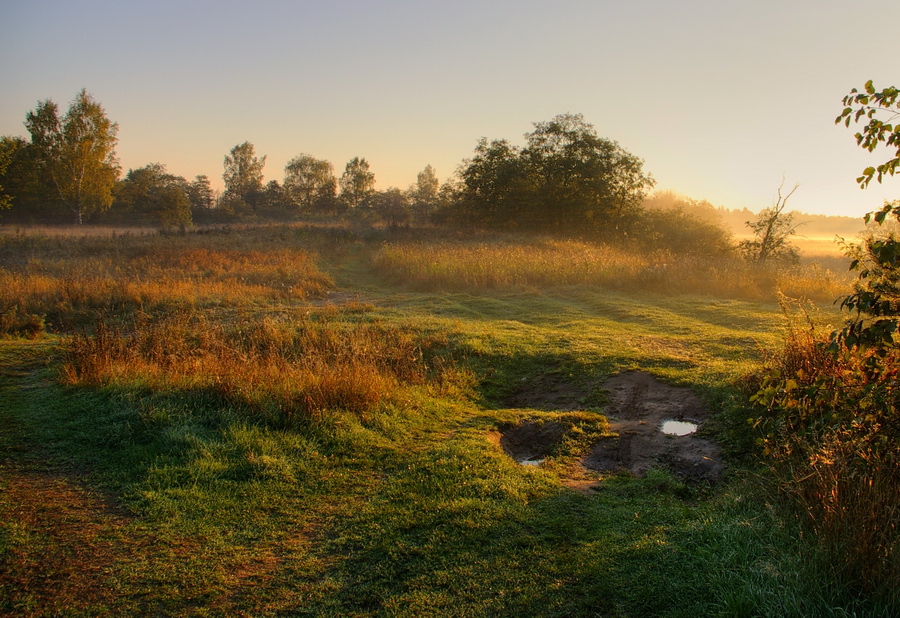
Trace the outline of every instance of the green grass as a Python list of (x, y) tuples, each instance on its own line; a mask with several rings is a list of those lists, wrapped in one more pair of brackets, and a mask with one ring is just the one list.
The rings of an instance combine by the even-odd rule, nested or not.
[[(486, 433), (522, 418), (578, 418), (587, 432), (603, 430), (590, 414), (602, 411), (604, 377), (637, 367), (696, 390), (718, 411), (721, 436), (736, 452), (747, 436), (733, 383), (755, 367), (762, 351), (775, 343), (784, 324), (776, 303), (681, 295), (657, 296), (581, 286), (529, 291), (422, 292), (377, 278), (366, 265), (378, 243), (347, 242), (343, 249), (320, 253), (320, 266), (334, 278), (339, 291), (361, 296), (366, 310), (341, 311), (288, 298), (276, 306), (200, 307), (209, 320), (251, 319), (278, 311), (288, 327), (307, 312), (325, 312), (338, 325), (383, 324), (446, 340), (445, 362), (469, 370), (476, 380), (443, 389), (427, 384), (403, 384), (366, 414), (336, 410), (285, 429), (199, 391), (162, 389), (130, 380), (92, 387), (63, 386), (57, 378), (65, 338), (0, 339), (0, 443), (3, 453), (0, 505), (0, 613), (35, 615), (79, 614), (419, 616), (878, 616), (890, 609), (829, 586), (828, 574), (750, 472), (736, 473), (716, 487), (688, 485), (660, 470), (640, 479), (612, 475), (588, 496), (562, 487), (560, 477), (577, 456), (577, 444), (538, 469), (519, 466), (488, 440)], [(560, 377), (583, 386), (582, 412), (507, 409), (504, 402), (521, 380)], [(49, 478), (83, 501), (83, 510), (47, 519), (54, 493), (18, 504), (15, 487), (43, 486)], [(92, 539), (96, 553), (78, 555), (79, 538)], [(74, 572), (64, 587), (52, 583)]]

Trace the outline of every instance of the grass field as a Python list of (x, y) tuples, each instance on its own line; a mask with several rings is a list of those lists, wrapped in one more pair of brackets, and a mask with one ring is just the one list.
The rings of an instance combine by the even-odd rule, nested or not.
[[(0, 309), (8, 336), (0, 341), (0, 612), (11, 615), (658, 616), (877, 616), (895, 609), (839, 584), (767, 491), (748, 454), (753, 447), (739, 386), (780, 339), (785, 323), (776, 292), (807, 288), (823, 305), (815, 320), (838, 323), (828, 295), (839, 295), (843, 276), (818, 265), (715, 286), (723, 265), (666, 265), (572, 243), (413, 242), (384, 233), (281, 226), (174, 235), (61, 236), (26, 234), (0, 236)], [(592, 442), (607, 434), (605, 378), (626, 370), (641, 370), (699, 394), (713, 415), (701, 431), (722, 444), (729, 472), (716, 484), (691, 482), (659, 467), (642, 478), (581, 470), (577, 462)], [(524, 420), (563, 424), (569, 433), (539, 467), (516, 464), (490, 436)], [(533, 383), (543, 392), (578, 394), (558, 407), (523, 398)], [(572, 489), (573, 474), (590, 490)], [(691, 274), (693, 283), (666, 281)]]

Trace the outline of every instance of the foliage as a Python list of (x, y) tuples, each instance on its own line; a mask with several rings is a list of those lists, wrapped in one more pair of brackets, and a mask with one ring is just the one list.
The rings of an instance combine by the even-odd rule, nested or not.
[(900, 122), (893, 122), (900, 117), (900, 89), (890, 86), (878, 92), (870, 79), (864, 86), (864, 93), (855, 88), (843, 99), (844, 109), (834, 122), (838, 124), (843, 123), (849, 128), (851, 120), (857, 124), (863, 117), (869, 122), (855, 135), (858, 145), (872, 153), (882, 143), (890, 149), (896, 147), (894, 156), (876, 167), (866, 167), (857, 181), (865, 189), (876, 173), (879, 184), (886, 174), (893, 175), (900, 164)]
[(418, 173), (416, 183), (410, 187), (409, 194), (410, 199), (415, 203), (420, 203), (427, 206), (432, 206), (436, 204), (439, 196), (439, 190), (440, 184), (434, 168), (429, 164), (422, 171)]
[[(16, 151), (24, 145), (23, 141), (9, 136), (3, 136), (0, 140), (0, 178), (6, 175), (7, 171)], [(0, 183), (0, 209), (8, 208), (12, 201), (13, 196), (7, 194), (4, 186)]]
[(776, 201), (772, 207), (762, 210), (754, 222), (747, 221), (747, 226), (754, 232), (754, 239), (741, 241), (738, 248), (748, 261), (757, 265), (762, 265), (768, 262), (777, 262), (796, 263), (800, 260), (797, 248), (789, 240), (796, 232), (797, 225), (793, 221), (793, 212), (784, 213), (788, 200), (799, 186), (795, 185), (793, 189), (786, 195), (782, 196), (782, 187), (778, 188)]
[(647, 209), (636, 223), (632, 225), (631, 241), (651, 251), (670, 251), (676, 255), (697, 256), (717, 256), (727, 260), (733, 253), (733, 235), (716, 219), (681, 202), (676, 202), (671, 208), (665, 210), (657, 208)]
[(165, 227), (190, 226), (192, 205), (189, 196), (190, 187), (185, 179), (168, 173), (164, 164), (153, 163), (140, 168), (129, 170), (125, 177), (117, 183), (114, 192), (115, 197), (112, 208), (118, 216), (125, 216), (131, 221), (159, 224)]
[(216, 194), (211, 185), (209, 178), (205, 175), (197, 175), (194, 180), (187, 185), (187, 196), (191, 203), (192, 211), (199, 212), (209, 210), (215, 207), (216, 203)]
[(253, 144), (247, 141), (234, 147), (225, 157), (223, 178), (225, 185), (225, 194), (234, 201), (241, 201), (253, 207), (255, 203), (255, 199), (263, 190), (263, 175), (262, 171), (265, 164), (266, 156), (260, 158), (256, 156)]
[[(900, 244), (892, 230), (884, 234), (869, 234), (860, 245), (848, 245), (847, 252), (857, 278), (852, 292), (842, 299), (841, 308), (849, 313), (844, 327), (825, 337), (809, 319), (807, 328), (790, 327), (784, 348), (769, 360), (769, 369), (752, 400), (759, 409), (758, 417), (751, 420), (760, 432), (760, 442), (783, 491), (827, 558), (833, 562), (842, 582), (866, 594), (885, 598), (895, 605), (900, 603), (896, 582), (900, 580), (900, 422), (900, 346), (895, 338), (900, 320)], [(866, 116), (870, 123), (857, 137), (858, 145), (871, 151), (882, 141), (889, 146), (897, 144), (898, 133), (876, 117), (876, 110), (889, 109), (896, 99), (896, 88), (876, 93), (870, 80), (863, 95), (854, 91), (843, 101), (847, 106), (837, 121)], [(892, 202), (864, 218), (881, 226), (886, 220), (900, 221), (900, 202)], [(897, 158), (877, 168), (869, 168), (856, 180), (865, 188), (877, 170), (879, 182), (897, 167)], [(854, 115), (850, 103), (859, 103), (862, 107)]]
[(427, 222), (438, 208), (442, 200), (439, 181), (434, 168), (429, 163), (422, 171), (418, 173), (416, 183), (410, 186), (407, 194), (410, 204), (412, 218), (419, 224)]
[(374, 194), (375, 176), (370, 170), (369, 164), (365, 158), (354, 157), (346, 164), (345, 169), (339, 180), (341, 200), (350, 208), (355, 208), (367, 206), (367, 200)]
[(30, 134), (39, 168), (51, 181), (59, 198), (73, 213), (80, 225), (92, 212), (102, 212), (112, 204), (112, 190), (119, 173), (119, 169), (115, 153), (118, 125), (109, 120), (104, 109), (83, 89), (76, 96), (64, 117), (60, 118), (57, 104), (50, 100), (40, 102), (35, 110), (27, 114), (25, 123)]
[(651, 177), (643, 173), (641, 160), (622, 149), (616, 142), (599, 137), (592, 125), (586, 123), (581, 115), (562, 114), (547, 122), (535, 123), (535, 130), (526, 135), (526, 146), (520, 149), (505, 140), (479, 141), (472, 158), (464, 161), (459, 173), (463, 184), (458, 214), (460, 219), (495, 228), (569, 232), (590, 232), (614, 235), (636, 216), (647, 189), (655, 183)]
[(827, 336), (810, 320), (805, 327), (796, 321), (788, 328), (784, 346), (769, 359), (767, 372), (757, 393), (751, 399), (757, 406), (756, 416), (751, 420), (758, 433), (763, 453), (778, 481), (781, 494), (786, 497), (823, 555), (834, 565), (841, 583), (863, 593), (899, 602), (894, 584), (900, 576), (900, 454), (896, 448), (900, 437), (900, 393), (897, 381), (897, 369), (900, 359), (897, 347), (883, 348), (880, 353), (867, 352), (858, 347), (845, 348), (841, 354), (834, 354), (835, 335)]
[(332, 164), (326, 160), (320, 160), (306, 154), (300, 154), (289, 161), (284, 168), (284, 187), (291, 200), (303, 211), (310, 212), (329, 212), (333, 210), (336, 193), (337, 183)]
[(407, 225), (410, 221), (411, 216), (409, 199), (399, 188), (391, 187), (384, 191), (376, 192), (369, 199), (371, 209), (382, 221), (392, 228)]
[[(900, 241), (893, 231), (885, 235), (869, 234), (861, 244), (848, 246), (848, 256), (852, 258), (851, 269), (857, 272), (858, 279), (853, 292), (842, 300), (841, 307), (855, 313), (835, 339), (835, 350), (841, 342), (846, 347), (871, 353), (868, 362), (872, 371), (880, 372), (883, 357), (891, 347), (897, 344), (895, 338), (900, 322)], [(865, 219), (881, 225), (891, 218), (900, 223), (900, 201), (886, 202), (882, 210), (867, 214)]]

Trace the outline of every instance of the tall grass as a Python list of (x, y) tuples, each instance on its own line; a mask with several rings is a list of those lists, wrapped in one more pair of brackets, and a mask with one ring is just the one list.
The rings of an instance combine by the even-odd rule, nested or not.
[(469, 378), (433, 353), (447, 343), (445, 337), (420, 335), (410, 329), (374, 323), (350, 325), (325, 319), (291, 322), (265, 318), (260, 321), (239, 322), (226, 326), (211, 322), (202, 316), (184, 312), (154, 322), (143, 315), (126, 330), (111, 328), (101, 321), (91, 331), (70, 338), (61, 372), (65, 383), (88, 387), (109, 386), (150, 389), (156, 392), (183, 392), (214, 397), (219, 403), (234, 406), (265, 422), (285, 427), (320, 418), (328, 411), (338, 409), (364, 416), (404, 386), (430, 383), (443, 387)]
[(374, 261), (376, 270), (390, 279), (425, 290), (461, 290), (478, 291), (507, 288), (539, 288), (578, 285), (627, 290), (643, 289), (647, 291), (669, 293), (705, 293), (740, 298), (773, 298), (777, 290), (798, 298), (832, 301), (844, 290), (850, 279), (814, 264), (784, 268), (759, 269), (727, 254), (715, 257), (677, 255), (667, 251), (649, 253), (618, 246), (571, 241), (546, 240), (536, 241), (483, 243), (445, 242), (422, 243), (410, 242), (387, 244), (376, 254)]
[(35, 316), (44, 316), (58, 328), (63, 329), (93, 321), (98, 311), (129, 313), (163, 307), (209, 306), (257, 304), (323, 297), (334, 284), (330, 276), (318, 269), (314, 252), (297, 246), (297, 238), (263, 231), (239, 237), (224, 233), (215, 235), (79, 237), (0, 236), (0, 315), (4, 316), (5, 332), (20, 330)]
[[(843, 585), (883, 598), (891, 606), (900, 608), (900, 593), (895, 586), (900, 579), (900, 450), (897, 446), (900, 435), (900, 394), (896, 369), (887, 375), (875, 375), (865, 371), (865, 358), (851, 354), (835, 355), (826, 348), (831, 337), (811, 320), (794, 317), (789, 324), (782, 349), (774, 351), (768, 362), (768, 375), (754, 399), (765, 407), (754, 423), (763, 432), (760, 441), (780, 491), (795, 517), (803, 523), (811, 540), (834, 569)], [(895, 349), (888, 366), (900, 367), (900, 357)]]

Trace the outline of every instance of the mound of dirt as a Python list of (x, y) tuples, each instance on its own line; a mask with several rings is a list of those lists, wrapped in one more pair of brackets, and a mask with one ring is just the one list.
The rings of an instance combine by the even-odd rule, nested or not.
[(722, 468), (719, 447), (710, 441), (696, 435), (674, 436), (661, 432), (662, 423), (669, 420), (689, 421), (701, 425), (709, 416), (701, 400), (689, 389), (665, 385), (647, 372), (630, 371), (614, 376), (604, 383), (611, 400), (605, 411), (612, 429), (619, 437), (610, 437), (597, 442), (582, 459), (582, 465), (587, 469), (604, 472), (626, 470), (640, 476), (655, 465), (662, 465), (681, 477), (712, 481), (720, 479)]
[(551, 453), (560, 442), (566, 430), (565, 426), (556, 422), (543, 422), (525, 421), (519, 424), (502, 430), (499, 434), (499, 444), (507, 454), (519, 463), (537, 463)]

